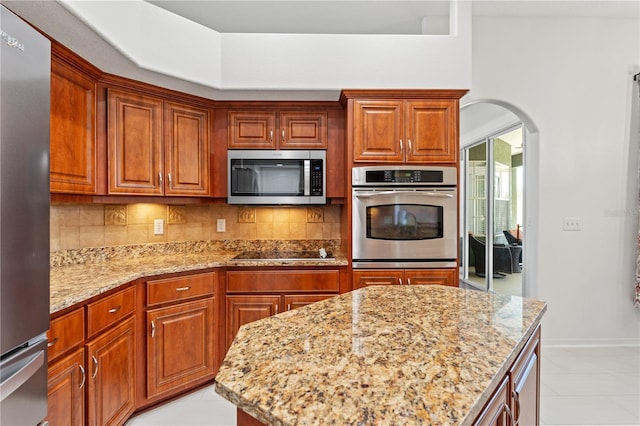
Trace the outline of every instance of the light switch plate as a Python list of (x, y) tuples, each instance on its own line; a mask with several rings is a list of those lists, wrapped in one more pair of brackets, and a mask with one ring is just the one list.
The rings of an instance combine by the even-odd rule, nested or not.
[(163, 235), (164, 233), (164, 220), (160, 219), (155, 219), (154, 222), (154, 235)]
[(581, 218), (579, 217), (564, 217), (563, 220), (563, 230), (566, 231), (580, 231), (581, 229)]

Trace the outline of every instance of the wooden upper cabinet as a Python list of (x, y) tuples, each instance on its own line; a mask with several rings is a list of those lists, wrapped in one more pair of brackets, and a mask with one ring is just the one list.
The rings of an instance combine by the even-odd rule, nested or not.
[(104, 179), (104, 171), (99, 171), (98, 152), (96, 142), (96, 83), (93, 78), (68, 64), (56, 56), (52, 54), (51, 71), (50, 132), (50, 188), (52, 193), (97, 194), (99, 189), (98, 178)]
[(191, 106), (169, 102), (165, 102), (164, 108), (165, 140), (165, 168), (166, 174), (165, 195), (183, 195), (206, 196), (210, 194), (210, 169), (209, 110), (197, 108)]
[(280, 149), (327, 149), (327, 112), (281, 111), (279, 120), (280, 124), (279, 145)]
[(402, 143), (403, 131), (402, 101), (365, 101), (355, 100), (354, 105), (353, 138), (354, 142), (354, 161), (402, 162), (404, 158)]
[(349, 157), (353, 163), (440, 164), (457, 164), (459, 144), (458, 128), (459, 124), (459, 98), (467, 92), (463, 90), (410, 90), (402, 91), (348, 90), (342, 92), (341, 101), (346, 107), (349, 141), (353, 148), (353, 154)]
[(134, 94), (118, 90), (108, 89), (108, 137), (109, 159), (109, 194), (132, 194), (163, 195), (163, 171), (162, 166), (163, 160), (162, 137), (162, 100), (157, 98)]
[(405, 162), (410, 163), (423, 163), (427, 162), (440, 163), (456, 163), (458, 156), (458, 113), (457, 102), (449, 101), (410, 101), (405, 103), (405, 127), (406, 149)]
[(234, 149), (276, 149), (276, 144), (274, 134), (276, 127), (276, 116), (275, 112), (248, 111), (230, 111), (228, 114), (228, 147)]
[(109, 88), (108, 95), (109, 194), (145, 195), (198, 196), (208, 196), (210, 192), (210, 119), (208, 110), (184, 104), (165, 101), (160, 98), (130, 93)]
[(233, 149), (327, 149), (328, 131), (327, 127), (328, 115), (326, 111), (228, 111), (228, 148)]
[(359, 162), (429, 163), (453, 163), (457, 161), (457, 122), (456, 102), (448, 101), (362, 101), (356, 100), (354, 104), (354, 123), (353, 127), (354, 149), (354, 161)]

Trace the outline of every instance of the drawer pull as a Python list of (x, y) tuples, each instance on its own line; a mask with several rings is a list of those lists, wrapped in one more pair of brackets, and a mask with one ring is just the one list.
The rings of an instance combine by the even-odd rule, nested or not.
[(187, 291), (191, 289), (191, 286), (186, 286), (184, 287), (180, 287), (176, 288), (176, 291)]
[(92, 360), (94, 364), (94, 372), (92, 376), (92, 379), (95, 379), (97, 375), (98, 371), (98, 361), (96, 357), (94, 356), (92, 356)]
[(107, 312), (111, 313), (115, 313), (117, 312), (121, 309), (121, 305), (119, 305), (114, 308), (111, 309)]
[(290, 311), (291, 311), (291, 304), (288, 304), (287, 310)]
[(84, 386), (86, 379), (86, 375), (84, 367), (82, 365), (78, 365), (78, 366), (80, 370), (82, 379), (79, 387), (81, 390)]
[(152, 319), (151, 324), (151, 337), (154, 338), (155, 336), (155, 330), (156, 328), (155, 323)]
[(50, 347), (54, 346), (58, 341), (59, 339), (60, 338), (56, 337), (51, 341), (47, 343), (49, 344), (46, 346)]

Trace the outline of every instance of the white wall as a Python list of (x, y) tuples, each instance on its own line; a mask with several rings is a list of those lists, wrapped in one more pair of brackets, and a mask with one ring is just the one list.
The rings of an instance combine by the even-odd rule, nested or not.
[[(538, 266), (533, 296), (548, 301), (548, 311), (543, 323), (544, 344), (640, 344), (640, 312), (632, 305), (637, 212), (629, 207), (637, 205), (630, 197), (635, 196), (635, 162), (628, 159), (637, 153), (637, 144), (630, 136), (633, 74), (640, 70), (640, 23), (637, 19), (609, 18), (501, 17), (473, 17), (473, 88), (468, 96), (473, 99), (491, 98), (509, 102), (526, 112), (539, 129), (538, 248)], [(562, 216), (578, 216), (582, 218), (582, 232), (562, 231)]]

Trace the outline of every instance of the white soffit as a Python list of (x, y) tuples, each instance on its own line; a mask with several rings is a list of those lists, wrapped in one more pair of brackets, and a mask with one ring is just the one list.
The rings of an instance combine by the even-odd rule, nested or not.
[(221, 33), (142, 0), (108, 1), (60, 0), (63, 6), (141, 68), (221, 90), (288, 90), (323, 91), (344, 88), (469, 88), (471, 84), (471, 4), (452, 0), (448, 18), (450, 35), (383, 34), (295, 34)]

